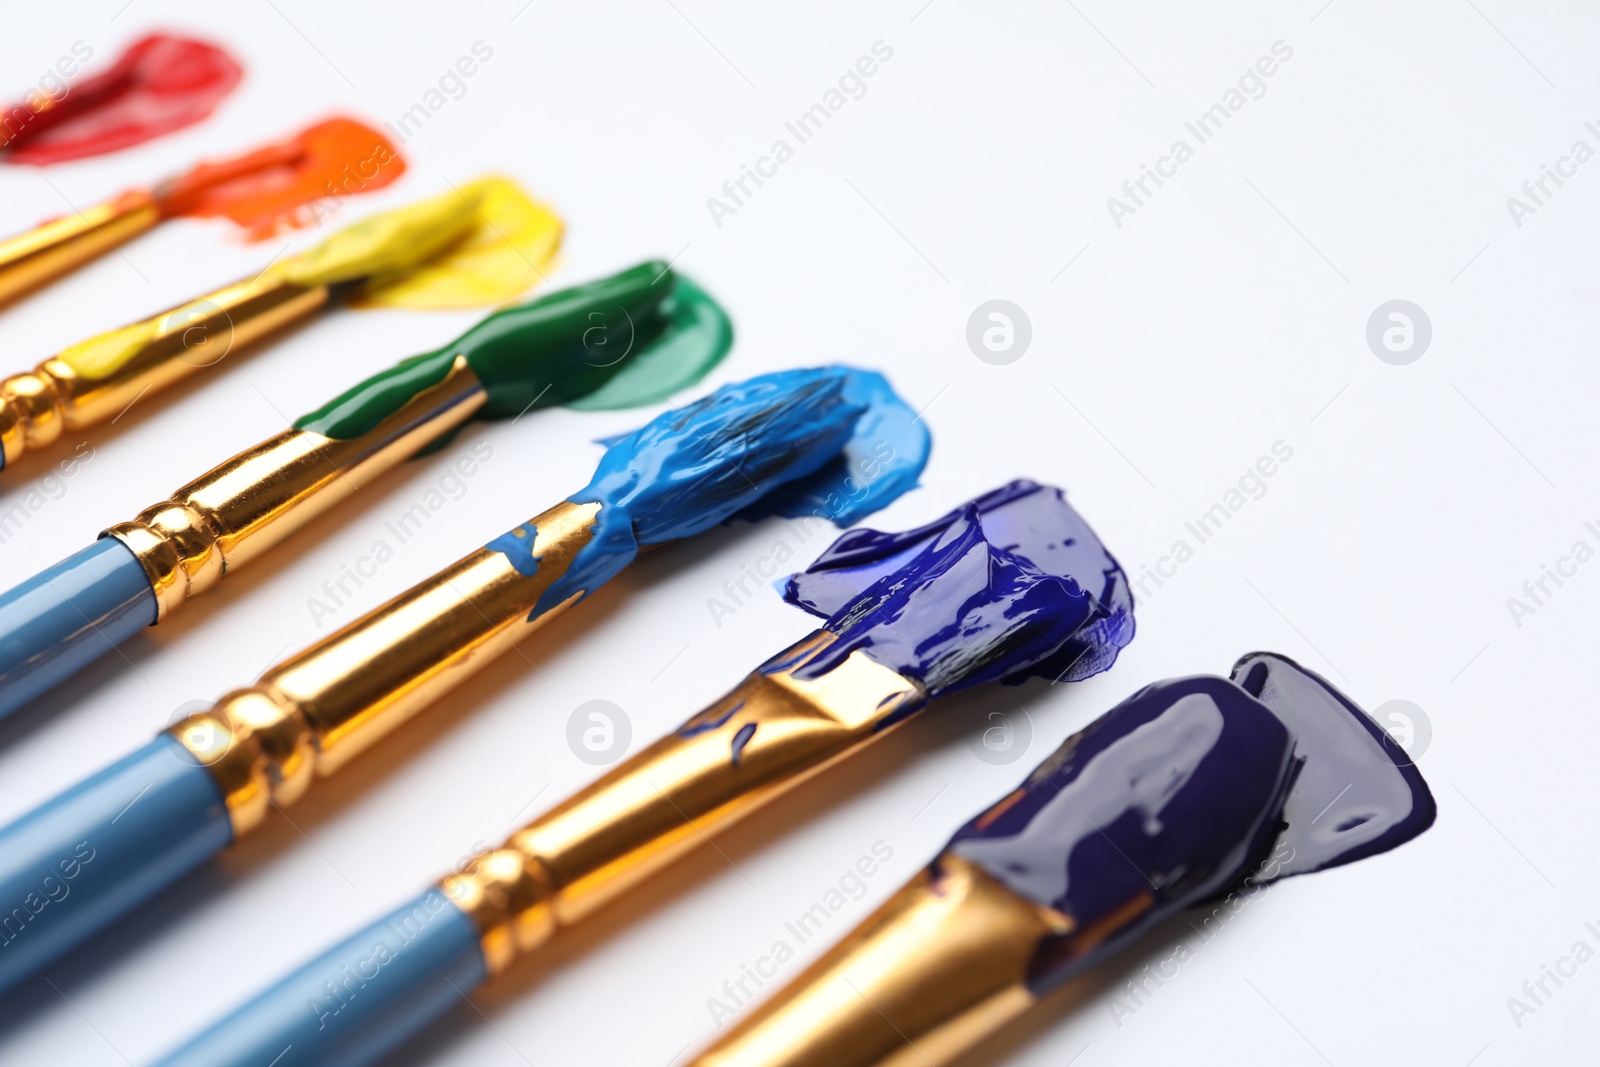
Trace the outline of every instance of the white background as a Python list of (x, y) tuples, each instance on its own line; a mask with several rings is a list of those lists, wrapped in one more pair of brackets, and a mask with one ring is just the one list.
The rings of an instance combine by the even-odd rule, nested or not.
[[(840, 360), (883, 369), (934, 429), (935, 449), (922, 486), (873, 521), (903, 529), (1017, 475), (1061, 484), (1137, 579), (1277, 441), (1294, 451), (1266, 488), (1139, 607), (1139, 637), (1111, 673), (1084, 684), (955, 700), (735, 833), (462, 1008), (402, 1056), (403, 1064), (679, 1064), (717, 1033), (706, 1004), (879, 839), (895, 856), (781, 978), (854, 924), (1066, 735), (1146, 681), (1228, 668), (1247, 649), (1280, 649), (1330, 676), (1368, 709), (1401, 697), (1425, 708), (1434, 736), (1421, 765), (1440, 803), (1437, 827), (1395, 853), (1276, 887), (1206, 944), (1183, 922), (1051, 1002), (972, 1063), (1509, 1064), (1592, 1060), (1600, 963), (1588, 962), (1519, 1026), (1507, 1004), (1597, 921), (1595, 655), (1600, 563), (1588, 563), (1517, 626), (1506, 604), (1597, 520), (1594, 330), (1600, 162), (1588, 163), (1518, 228), (1505, 202), (1600, 119), (1594, 11), (1493, 1), (1196, 5), (807, 4), (779, 10), (681, 0), (602, 6), (265, 2), (223, 6), (103, 1), (13, 8), (0, 44), (4, 96), (15, 96), (81, 39), (103, 64), (139, 33), (162, 26), (211, 35), (245, 58), (247, 80), (210, 121), (134, 150), (44, 170), (0, 168), (6, 231), (274, 136), (337, 109), (392, 122), (480, 39), (494, 56), (404, 148), (412, 169), (396, 186), (345, 207), (338, 224), (496, 169), (515, 175), (570, 221), (559, 285), (665, 255), (721, 297), (737, 322), (737, 348), (708, 385), (772, 369)], [(716, 626), (706, 603), (784, 534), (774, 525), (726, 530), (650, 557), (256, 835), (0, 1005), (0, 1062), (20, 1064), (139, 1064), (599, 773), (567, 750), (566, 719), (584, 700), (611, 699), (631, 716), (635, 746), (677, 724), (811, 624), (767, 593)], [(479, 440), (493, 460), (336, 615), (345, 622), (583, 485), (599, 452), (590, 442), (654, 414), (555, 412), (472, 430), (445, 452), (397, 471), (164, 625), (0, 726), (0, 818), (8, 820), (144, 741), (186, 701), (214, 698), (321, 635), (307, 604)], [(0, 584), (15, 583), (370, 372), (451, 338), (477, 315), (340, 311), (87, 434), (95, 453), (0, 551)], [(24, 370), (59, 347), (253, 272), (286, 244), (242, 245), (223, 223), (177, 222), (0, 315), (6, 370)], [(894, 56), (794, 159), (719, 227), (705, 205), (881, 39)], [(1280, 39), (1294, 56), (1142, 209), (1115, 226), (1105, 201), (1156, 159)], [(968, 315), (991, 298), (1014, 300), (1032, 318), (1032, 347), (1008, 367), (981, 363), (964, 340)], [(1381, 363), (1364, 340), (1369, 314), (1395, 297), (1417, 302), (1432, 320), (1432, 347), (1408, 367)], [(1032, 749), (1009, 767), (981, 763), (967, 747), (989, 709), (1023, 706), (1032, 723)], [(1168, 957), (1182, 938), (1195, 955), (1136, 1012), (1113, 1000), (1132, 971)], [(0, 505), (44, 483), (36, 461), (5, 474)]]

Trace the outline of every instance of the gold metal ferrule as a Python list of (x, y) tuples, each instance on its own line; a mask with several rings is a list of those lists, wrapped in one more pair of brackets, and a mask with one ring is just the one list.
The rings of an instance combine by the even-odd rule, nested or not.
[(502, 972), (517, 955), (536, 949), (560, 928), (577, 922), (701, 844), (709, 836), (746, 816), (888, 730), (883, 725), (927, 700), (923, 687), (856, 651), (826, 675), (807, 681), (796, 670), (837, 639), (828, 631), (818, 631), (751, 674), (716, 703), (518, 832), (468, 871), (442, 880), (443, 891), (476, 922), (490, 974)]
[(43, 224), (25, 233), (0, 241), (0, 304), (6, 304), (149, 230), (160, 221), (160, 210), (152, 193), (138, 190)]
[(1026, 983), (1029, 966), (1043, 940), (1073, 931), (1069, 917), (1024, 899), (962, 857), (946, 853), (907, 884), (853, 932), (693, 1062), (693, 1067), (934, 1067), (948, 1063), (1030, 1007), (1037, 999)]
[[(26, 452), (52, 444), (66, 430), (76, 430), (114, 418), (147, 392), (157, 391), (223, 359), (232, 349), (248, 344), (324, 306), (331, 296), (327, 286), (305, 287), (267, 274), (233, 284), (140, 322), (72, 347), (41, 363), (35, 370), (0, 380), (0, 445), (8, 467)], [(111, 342), (103, 353), (85, 354), (85, 349), (104, 339)]]
[(463, 357), (458, 356), (444, 381), (419, 394), (364, 435), (346, 440), (332, 439), (315, 432), (291, 429), (235, 456), (175, 492), (169, 499), (142, 511), (134, 521), (114, 525), (105, 532), (123, 542), (141, 562), (157, 599), (159, 621), (184, 601), (210, 588), (234, 569), (267, 551), (384, 471), (399, 464), (445, 433), (469, 420), (486, 403), (487, 394)]
[(541, 614), (533, 614), (543, 592), (567, 571), (576, 553), (590, 541), (600, 505), (562, 503), (524, 524), (536, 530), (533, 553), (540, 565), (532, 576), (518, 572), (504, 553), (482, 548), (265, 673), (254, 686), (228, 694), (212, 708), (184, 719), (168, 730), (211, 772), (226, 803), (236, 838), (260, 824), (272, 805), (286, 806), (302, 796), (316, 777), (329, 775), (576, 601), (582, 590)]

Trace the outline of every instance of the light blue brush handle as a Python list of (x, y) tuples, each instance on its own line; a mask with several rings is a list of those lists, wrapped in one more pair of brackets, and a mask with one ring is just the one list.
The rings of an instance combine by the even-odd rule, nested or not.
[(376, 1061), (450, 1009), (487, 978), (476, 926), (435, 887), (286, 977), (164, 1059), (156, 1067), (359, 1067)]
[(136, 556), (118, 540), (108, 536), (0, 595), (0, 718), (119, 646), (156, 621), (157, 605), (147, 577)]
[(231, 842), (232, 832), (223, 801), (211, 775), (173, 738), (162, 734), (143, 748), (51, 800), (0, 831), (0, 991), (7, 988), (53, 962)]

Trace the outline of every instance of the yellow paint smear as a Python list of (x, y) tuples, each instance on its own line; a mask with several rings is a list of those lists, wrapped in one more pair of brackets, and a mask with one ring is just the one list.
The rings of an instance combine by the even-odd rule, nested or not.
[(463, 186), (457, 198), (470, 201), (476, 226), (460, 240), (426, 262), (405, 273), (374, 277), (357, 300), (359, 306), (422, 309), (463, 309), (497, 305), (520, 296), (542, 279), (559, 250), (565, 225), (549, 208), (534, 201), (515, 181), (493, 175)]
[[(367, 279), (355, 303), (361, 306), (424, 309), (466, 309), (497, 305), (521, 296), (539, 280), (559, 250), (564, 228), (562, 220), (509, 179), (491, 176), (422, 202), (373, 216), (338, 232), (320, 244), (271, 268), (263, 275), (309, 288)], [(202, 298), (171, 311), (79, 342), (54, 356), (84, 379), (101, 380), (116, 374), (171, 323), (192, 321), (191, 308), (210, 309), (210, 299)]]
[(96, 381), (111, 377), (150, 343), (160, 330), (162, 321), (166, 316), (162, 315), (97, 335), (64, 349), (52, 358), (65, 364), (81, 378)]
[(478, 214), (474, 198), (467, 190), (453, 191), (418, 203), (374, 215), (340, 231), (319, 244), (271, 268), (270, 275), (306, 287), (337, 284), (380, 275), (392, 275), (408, 272), (466, 238), (478, 226)]

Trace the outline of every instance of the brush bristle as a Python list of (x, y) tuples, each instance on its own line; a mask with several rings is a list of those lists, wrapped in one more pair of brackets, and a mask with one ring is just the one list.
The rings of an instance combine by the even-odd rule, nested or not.
[(1124, 573), (1059, 489), (1018, 481), (966, 504), (936, 522), (899, 535), (853, 530), (787, 585), (786, 599), (829, 620), (824, 625), (840, 639), (805, 670), (822, 674), (857, 649), (894, 670), (923, 683), (932, 696), (993, 680), (1016, 684), (1029, 677), (1075, 681), (1107, 670), (1133, 635), (1132, 601)]

